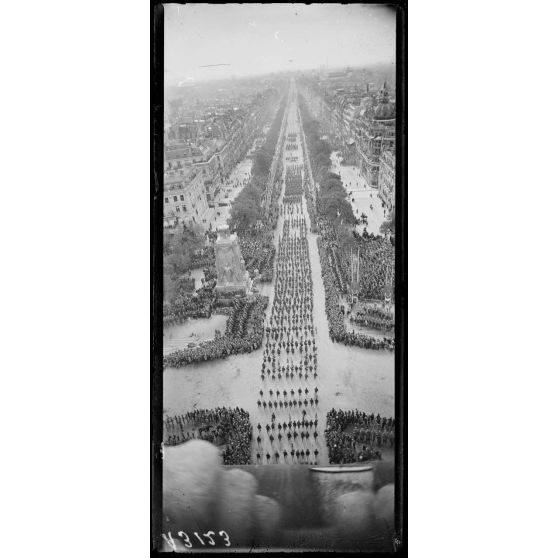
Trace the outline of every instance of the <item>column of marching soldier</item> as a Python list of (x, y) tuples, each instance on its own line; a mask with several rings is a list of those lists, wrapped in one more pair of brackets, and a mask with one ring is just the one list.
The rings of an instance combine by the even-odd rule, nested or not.
[[(319, 455), (317, 407), (319, 403), (317, 384), (317, 351), (315, 337), (316, 330), (313, 319), (313, 287), (310, 267), (307, 224), (304, 216), (302, 203), (291, 204), (290, 212), (284, 211), (283, 229), (276, 256), (275, 292), (269, 321), (266, 326), (264, 336), (264, 352), (261, 373), (262, 386), (259, 391), (258, 406), (262, 418), (257, 424), (256, 451), (256, 463), (317, 464)], [(296, 112), (291, 109), (290, 120), (296, 124)]]

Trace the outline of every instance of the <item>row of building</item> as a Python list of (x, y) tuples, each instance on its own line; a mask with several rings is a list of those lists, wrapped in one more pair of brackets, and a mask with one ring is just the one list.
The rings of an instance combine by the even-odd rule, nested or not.
[(210, 106), (203, 118), (179, 117), (173, 122), (165, 121), (164, 174), (164, 226), (168, 228), (183, 224), (200, 226), (205, 230), (209, 229), (211, 211), (210, 206), (233, 169), (242, 159), (263, 127), (278, 94), (275, 89), (268, 89), (258, 94), (242, 107), (234, 106), (216, 111)]
[(386, 80), (380, 89), (370, 82), (360, 83), (349, 81), (349, 75), (343, 72), (336, 72), (323, 79), (308, 79), (300, 89), (313, 116), (320, 120), (326, 132), (333, 142), (334, 148), (340, 150), (344, 163), (357, 166), (369, 185), (378, 188), (378, 195), (390, 210), (395, 206), (395, 154), (396, 118), (395, 103), (391, 96)]

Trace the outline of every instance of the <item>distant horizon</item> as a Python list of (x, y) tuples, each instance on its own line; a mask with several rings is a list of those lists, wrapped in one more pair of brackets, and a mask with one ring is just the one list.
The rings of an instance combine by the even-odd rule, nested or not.
[[(280, 71), (257, 74), (251, 74), (240, 76), (233, 76), (208, 78), (198, 81), (192, 81), (188, 83), (166, 83), (164, 89), (177, 88), (183, 88), (187, 89), (194, 86), (208, 84), (214, 82), (244, 81), (268, 78), (273, 78), (281, 76), (283, 74), (296, 74), (322, 71), (322, 67), (313, 67), (295, 71), (291, 70)], [(368, 65), (327, 67), (327, 73), (337, 72), (348, 69), (351, 71), (384, 71), (393, 66), (393, 77), (395, 77), (395, 69), (394, 65), (387, 63), (376, 63)]]
[(388, 5), (336, 4), (228, 4), (222, 5), (200, 4), (165, 4), (165, 87), (183, 85), (189, 82), (199, 84), (218, 80), (252, 78), (273, 74), (317, 70), (325, 66), (331, 71), (348, 67), (369, 67), (377, 65), (393, 66), (395, 72), (395, 10)]

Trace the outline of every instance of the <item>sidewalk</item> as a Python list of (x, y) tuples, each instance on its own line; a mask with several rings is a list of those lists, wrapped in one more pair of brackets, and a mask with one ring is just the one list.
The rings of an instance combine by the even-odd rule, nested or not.
[[(369, 186), (361, 175), (360, 177), (358, 168), (354, 166), (346, 166), (339, 164), (339, 152), (333, 152), (331, 156), (333, 172), (339, 174), (347, 192), (352, 192), (352, 196), (348, 197), (353, 209), (353, 213), (358, 217), (364, 212), (368, 219), (368, 225), (357, 224), (356, 231), (362, 235), (365, 225), (369, 233), (379, 234), (380, 225), (388, 218), (387, 210), (382, 209), (382, 203), (378, 196), (378, 190)], [(369, 209), (372, 203), (373, 209)]]
[(243, 181), (250, 178), (252, 159), (245, 158), (239, 163), (235, 167), (231, 172), (225, 184), (222, 187), (216, 199), (211, 202), (215, 204), (215, 208), (210, 208), (208, 213), (209, 217), (205, 217), (212, 226), (212, 230), (216, 230), (219, 227), (227, 224), (231, 209), (230, 205), (224, 206), (219, 206), (219, 203), (232, 203), (244, 187)]

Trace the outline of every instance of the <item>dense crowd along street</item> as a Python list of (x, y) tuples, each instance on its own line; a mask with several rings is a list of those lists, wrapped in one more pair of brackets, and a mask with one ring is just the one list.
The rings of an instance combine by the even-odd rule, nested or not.
[(327, 421), (325, 436), (329, 452), (329, 463), (351, 463), (373, 459), (382, 459), (382, 453), (381, 448), (386, 447), (393, 448), (395, 437), (395, 422), (393, 418), (380, 417), (379, 413), (375, 418), (373, 413), (369, 415), (357, 410), (347, 411), (332, 409), (327, 413)]
[[(318, 376), (318, 361), (313, 314), (313, 293), (308, 252), (307, 223), (302, 214), (302, 203), (288, 203), (289, 211), (283, 215), (283, 228), (277, 256), (275, 294), (270, 318), (267, 326), (261, 376), (264, 387), (260, 392), (261, 397), (268, 388), (271, 397), (275, 388), (276, 400), (269, 399), (267, 406), (262, 401), (262, 413), (271, 413), (271, 423), (273, 427), (277, 412), (291, 422), (293, 410), (302, 411), (304, 423), (308, 409), (318, 405), (318, 388), (314, 386), (314, 394), (310, 396), (308, 386), (301, 384), (312, 378), (316, 380)], [(284, 441), (279, 433), (276, 443), (272, 432), (264, 442), (264, 451), (284, 455), (290, 451), (297, 456), (297, 464), (303, 451), (307, 462), (311, 454), (315, 460), (319, 453), (316, 434), (312, 439), (306, 430), (300, 437), (295, 429), (292, 439), (289, 431)]]
[[(189, 413), (167, 415), (165, 444), (176, 445), (195, 438), (207, 440), (220, 447), (225, 464), (245, 464), (324, 465), (384, 459), (393, 453), (394, 420), (369, 427), (365, 413), (336, 409), (331, 377), (337, 358), (322, 360), (319, 347), (329, 355), (337, 350), (332, 347), (339, 342), (355, 351), (364, 348), (380, 350), (393, 349), (393, 337), (379, 338), (348, 330), (340, 300), (340, 285), (347, 279), (335, 267), (342, 265), (330, 247), (337, 247), (335, 233), (328, 222), (316, 215), (315, 197), (313, 193), (295, 87), (291, 86), (283, 117), (282, 132), (277, 138), (278, 178), (271, 176), (268, 213), (276, 229), (239, 230), (239, 240), (247, 268), (258, 272), (261, 286), (267, 281), (266, 296), (233, 301), (225, 330), (213, 339), (165, 356), (165, 366), (179, 371), (211, 360), (218, 369), (223, 358), (238, 359), (240, 354), (254, 352), (259, 361), (259, 366), (251, 359), (247, 389), (253, 398), (250, 404), (245, 398), (229, 401), (243, 405), (227, 414), (222, 407), (193, 415)], [(175, 306), (177, 315), (191, 318), (204, 317), (219, 304), (213, 292), (214, 278), (194, 301)], [(391, 317), (380, 309), (376, 311), (361, 311), (347, 323), (373, 324), (387, 333), (393, 328)], [(373, 267), (364, 281), (375, 281), (381, 285), (387, 271)], [(239, 429), (238, 436), (231, 436), (232, 420)], [(230, 379), (217, 379), (228, 391)], [(322, 367), (327, 368), (329, 379), (323, 383)], [(315, 296), (322, 297), (317, 310)], [(348, 394), (348, 402), (359, 398)], [(328, 407), (324, 408), (324, 393)]]
[(199, 344), (198, 346), (177, 351), (165, 356), (163, 362), (166, 367), (177, 367), (197, 362), (217, 359), (226, 357), (232, 354), (244, 353), (254, 351), (261, 345), (263, 333), (263, 314), (268, 302), (266, 297), (259, 297), (252, 301), (234, 301), (232, 310), (226, 325), (225, 335), (216, 337), (209, 341)]
[(217, 445), (226, 445), (223, 454), (225, 464), (250, 464), (250, 449), (252, 438), (252, 428), (248, 413), (243, 409), (221, 407), (209, 410), (196, 410), (178, 415), (168, 415), (164, 421), (164, 439), (166, 444), (172, 446), (195, 439), (205, 440)]
[(266, 324), (264, 349), (260, 375), (263, 388), (259, 389), (258, 406), (264, 429), (258, 421), (257, 429), (263, 432), (257, 436), (256, 463), (268, 463), (317, 464), (320, 451), (317, 428), (318, 387), (309, 383), (318, 379), (318, 357), (315, 337), (313, 293), (313, 285), (310, 267), (308, 240), (308, 226), (302, 200), (302, 165), (293, 161), (298, 161), (301, 148), (297, 131), (298, 120), (294, 95), (292, 89), (287, 109), (286, 138), (282, 155), (284, 162), (281, 185), (278, 247), (275, 264), (274, 296), (269, 317)]

